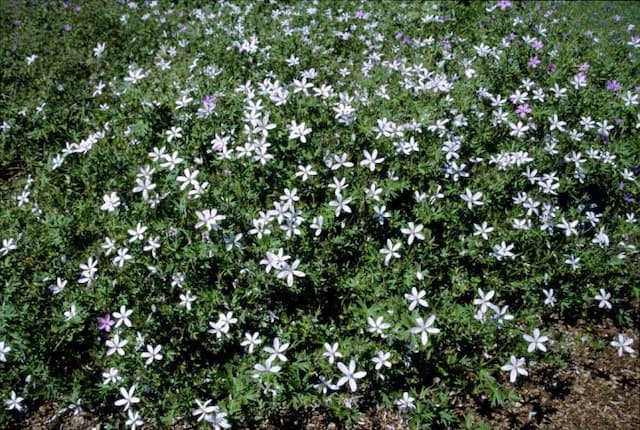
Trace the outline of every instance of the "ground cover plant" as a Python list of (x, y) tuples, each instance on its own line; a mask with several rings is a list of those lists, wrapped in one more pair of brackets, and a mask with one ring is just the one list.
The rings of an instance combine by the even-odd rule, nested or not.
[(592, 340), (614, 360), (636, 355), (640, 268), (638, 263), (640, 146), (639, 12), (636, 3), (520, 3), (505, 0), (465, 5), (452, 2), (202, 2), (2, 2), (0, 61), (0, 267), (2, 291), (0, 310), (0, 427), (18, 426), (43, 402), (54, 399), (71, 412), (102, 410), (105, 428), (164, 428), (176, 424), (206, 428), (246, 428), (287, 412), (322, 411), (346, 427), (355, 425), (366, 410), (380, 406), (414, 429), (489, 426), (455, 406), (460, 398), (475, 399), (496, 410), (519, 400), (517, 387), (544, 369), (566, 367), (568, 343), (555, 328), (558, 321), (614, 322), (615, 333)]

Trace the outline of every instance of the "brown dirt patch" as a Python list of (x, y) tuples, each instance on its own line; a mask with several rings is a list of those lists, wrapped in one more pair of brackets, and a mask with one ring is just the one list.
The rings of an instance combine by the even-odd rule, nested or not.
[[(521, 400), (489, 414), (483, 414), (480, 407), (471, 411), (475, 421), (487, 421), (492, 429), (534, 429), (557, 430), (586, 429), (611, 430), (640, 430), (640, 360), (627, 354), (618, 357), (615, 349), (608, 344), (620, 332), (609, 320), (599, 325), (584, 326), (580, 323), (573, 327), (557, 324), (550, 329), (557, 344), (565, 345), (563, 353), (567, 366), (562, 368), (546, 365), (529, 368), (529, 378), (517, 390)], [(633, 347), (637, 350), (638, 330), (625, 332), (635, 340)]]

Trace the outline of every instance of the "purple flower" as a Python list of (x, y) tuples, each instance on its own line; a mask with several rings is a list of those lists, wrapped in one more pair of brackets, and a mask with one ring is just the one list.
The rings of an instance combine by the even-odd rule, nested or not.
[(361, 10), (359, 10), (355, 12), (355, 17), (358, 19), (364, 19), (365, 17), (365, 13)]
[(616, 80), (608, 80), (606, 83), (606, 89), (610, 91), (616, 92), (620, 91), (622, 87), (621, 86)]
[(74, 9), (77, 13), (81, 12), (82, 9), (80, 5), (78, 5), (80, 4), (76, 5)]
[(557, 69), (557, 67), (554, 63), (550, 63), (547, 69), (548, 73), (552, 74), (553, 72), (554, 74)]
[(635, 202), (635, 198), (629, 193), (628, 192), (624, 194), (623, 198), (626, 202), (630, 203), (634, 203)]
[(613, 18), (615, 22), (619, 22), (621, 20), (621, 16), (617, 14), (613, 17)]
[(531, 57), (528, 62), (528, 65), (533, 68), (537, 68), (540, 63), (541, 63), (540, 59), (536, 56), (532, 57)]
[(98, 330), (109, 332), (111, 330), (111, 326), (115, 324), (115, 321), (111, 320), (111, 315), (107, 313), (102, 317), (98, 317)]
[(542, 51), (544, 47), (544, 46), (543, 42), (537, 39), (531, 43), (531, 45), (534, 49), (538, 51)]
[(516, 112), (522, 119), (526, 118), (527, 114), (532, 112), (532, 111), (528, 104), (522, 104), (524, 105), (520, 105), (516, 108)]
[(73, 28), (72, 27), (69, 23), (63, 25), (63, 30), (65, 31), (69, 31)]
[(69, 3), (67, 1), (63, 1), (62, 3), (62, 7), (65, 9), (67, 9), (69, 7)]
[(509, 0), (501, 0), (497, 5), (499, 9), (503, 11), (505, 10), (512, 7), (512, 2)]
[(579, 68), (579, 72), (587, 72), (589, 70), (590, 66), (590, 64), (586, 62), (584, 63), (582, 63)]
[(215, 108), (216, 104), (217, 101), (215, 96), (211, 95), (205, 95), (202, 100), (203, 105), (206, 109), (210, 109)]

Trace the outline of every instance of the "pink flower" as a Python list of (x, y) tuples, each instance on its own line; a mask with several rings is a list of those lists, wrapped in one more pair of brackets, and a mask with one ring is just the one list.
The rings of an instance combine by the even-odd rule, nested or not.
[(528, 65), (533, 68), (537, 68), (539, 64), (540, 66), (541, 60), (536, 56), (532, 57), (531, 57), (528, 62)]
[(102, 317), (98, 317), (98, 330), (109, 332), (111, 330), (111, 326), (115, 324), (115, 321), (111, 320), (111, 316), (110, 314), (106, 314)]
[(519, 105), (516, 110), (516, 112), (522, 119), (526, 118), (527, 114), (531, 113), (532, 111), (528, 104), (522, 104), (524, 105)]

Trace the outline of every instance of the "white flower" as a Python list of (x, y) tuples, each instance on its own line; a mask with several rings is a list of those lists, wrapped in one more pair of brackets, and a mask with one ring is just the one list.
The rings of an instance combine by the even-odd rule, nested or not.
[(281, 344), (280, 339), (276, 337), (273, 341), (272, 347), (267, 347), (263, 348), (264, 351), (270, 354), (269, 359), (268, 357), (267, 362), (277, 359), (284, 362), (288, 361), (287, 357), (283, 353), (289, 348), (289, 343)]
[[(276, 374), (282, 369), (281, 366), (273, 365), (273, 360), (267, 359), (264, 365), (260, 364), (262, 363), (257, 363), (254, 367), (255, 370), (261, 373), (269, 373)], [(257, 373), (253, 375), (251, 375), (255, 378), (259, 378), (261, 374)]]
[(187, 290), (184, 294), (180, 294), (180, 306), (181, 306), (185, 307), (189, 312), (192, 308), (192, 304), (197, 298), (196, 296), (192, 295), (190, 290)]
[(411, 328), (410, 331), (413, 334), (421, 334), (421, 341), (422, 345), (426, 345), (428, 341), (428, 334), (435, 334), (440, 333), (441, 329), (432, 326), (435, 320), (435, 315), (430, 315), (426, 322), (424, 321), (422, 317), (416, 317), (416, 326)]
[(634, 341), (633, 339), (628, 337), (623, 334), (618, 334), (617, 340), (610, 342), (610, 345), (617, 348), (618, 357), (622, 357), (623, 353), (626, 352), (632, 355), (634, 354), (635, 350), (630, 348)]
[(130, 409), (127, 413), (128, 414), (128, 418), (124, 425), (126, 425), (130, 426), (130, 430), (136, 430), (137, 426), (141, 426), (145, 423), (144, 422), (141, 418), (139, 412)]
[(141, 402), (139, 398), (134, 396), (134, 393), (138, 385), (135, 384), (130, 387), (128, 391), (123, 387), (120, 388), (120, 393), (122, 398), (113, 403), (116, 406), (124, 406), (124, 411), (127, 411), (133, 404)]
[(64, 312), (64, 315), (65, 321), (68, 321), (74, 318), (77, 314), (77, 309), (75, 304), (72, 304), (69, 310)]
[(287, 285), (290, 287), (293, 285), (294, 276), (297, 277), (305, 277), (306, 275), (305, 273), (297, 269), (300, 263), (300, 259), (296, 259), (290, 266), (287, 262), (283, 262), (279, 269), (277, 276), (278, 279), (282, 279), (286, 278)]
[(167, 135), (167, 141), (170, 142), (174, 139), (180, 139), (183, 137), (182, 134), (182, 128), (173, 126), (168, 130), (164, 133)]
[(216, 232), (219, 227), (217, 223), (227, 218), (223, 215), (219, 215), (217, 209), (213, 208), (211, 209), (206, 209), (202, 211), (196, 211), (196, 215), (200, 221), (195, 225), (196, 230), (201, 227), (205, 227), (209, 231), (213, 228)]
[(103, 200), (104, 202), (100, 209), (109, 212), (113, 212), (116, 208), (120, 206), (120, 200), (116, 192), (111, 192), (110, 194), (106, 195), (103, 196)]
[(95, 57), (101, 57), (105, 50), (106, 46), (106, 44), (104, 43), (98, 43), (96, 47), (92, 49)]
[(514, 247), (513, 243), (508, 245), (503, 241), (500, 245), (494, 245), (492, 249), (492, 255), (499, 261), (506, 257), (513, 259), (515, 258), (515, 254), (511, 251)]
[(481, 225), (475, 224), (474, 222), (474, 231), (473, 235), (476, 236), (481, 236), (484, 240), (488, 240), (488, 233), (494, 231), (494, 227), (488, 226), (486, 221), (483, 221)]
[(351, 197), (345, 198), (340, 194), (336, 194), (336, 200), (329, 201), (329, 206), (335, 207), (335, 216), (338, 217), (340, 216), (341, 212), (352, 213), (352, 209), (348, 206), (352, 199)]
[(2, 242), (2, 246), (0, 249), (0, 256), (4, 256), (8, 254), (10, 250), (11, 251), (17, 249), (17, 243), (15, 239), (14, 238), (11, 238), (7, 239), (3, 239)]
[[(412, 287), (411, 293), (404, 294), (405, 299), (410, 301), (409, 307), (409, 311), (412, 311), (419, 305), (423, 307), (428, 307), (428, 302), (422, 298), (426, 296), (426, 292), (423, 290), (418, 291), (415, 287)], [(420, 273), (422, 272), (417, 272)]]
[(391, 362), (389, 361), (391, 357), (391, 353), (384, 351), (377, 351), (376, 355), (372, 360), (375, 364), (375, 370), (379, 370), (383, 367), (390, 368), (391, 366)]
[(216, 406), (212, 406), (208, 405), (212, 402), (212, 400), (208, 400), (203, 403), (203, 402), (197, 399), (195, 401), (198, 407), (193, 411), (192, 415), (198, 417), (197, 421), (199, 422), (203, 420), (208, 421), (212, 418), (214, 413), (216, 412), (217, 408)]
[(525, 358), (516, 358), (515, 356), (511, 355), (510, 359), (510, 363), (502, 366), (501, 370), (510, 372), (510, 382), (513, 383), (515, 382), (518, 375), (528, 376), (528, 371), (524, 369), (525, 362)]
[(21, 402), (25, 399), (16, 395), (15, 391), (12, 390), (9, 399), (5, 399), (5, 403), (7, 406), (6, 410), (11, 410), (16, 409), (14, 410), (20, 411), (24, 408), (21, 404)]
[(122, 249), (118, 249), (116, 257), (113, 258), (112, 261), (113, 264), (119, 267), (123, 267), (126, 261), (130, 261), (133, 257), (129, 254), (128, 253), (128, 248), (120, 248)]
[(302, 143), (306, 143), (306, 135), (312, 132), (312, 128), (307, 128), (304, 122), (297, 124), (295, 120), (293, 120), (289, 127), (290, 132), (289, 139), (295, 139), (299, 138)]
[(131, 322), (129, 318), (133, 312), (133, 310), (127, 309), (124, 305), (120, 307), (120, 310), (112, 313), (113, 316), (116, 321), (115, 327), (117, 328), (124, 324), (127, 328), (132, 326)]
[(356, 372), (356, 362), (353, 360), (351, 360), (348, 367), (342, 362), (337, 363), (339, 370), (345, 375), (339, 379), (336, 385), (340, 387), (348, 382), (350, 388), (352, 392), (356, 392), (357, 388), (356, 380), (362, 378), (366, 376), (366, 372), (362, 371)]
[(183, 171), (183, 175), (178, 175), (175, 180), (180, 183), (180, 190), (184, 190), (190, 185), (197, 188), (201, 185), (197, 179), (198, 174), (200, 170), (196, 169), (191, 170), (190, 168), (185, 168)]
[(599, 303), (598, 307), (601, 308), (612, 309), (612, 305), (609, 300), (611, 299), (611, 293), (609, 293), (605, 290), (601, 288), (598, 293), (594, 298), (594, 299), (599, 301)]
[(332, 345), (331, 346), (328, 342), (324, 344), (325, 351), (322, 355), (323, 357), (327, 357), (330, 364), (334, 364), (335, 358), (340, 358), (344, 356), (338, 351), (339, 345), (337, 342)]
[(401, 412), (403, 412), (407, 410), (408, 409), (416, 409), (416, 407), (414, 403), (415, 399), (412, 397), (406, 392), (404, 392), (402, 398), (399, 399), (394, 402), (398, 407)]
[(241, 342), (241, 346), (246, 346), (248, 347), (248, 351), (250, 354), (253, 353), (255, 346), (259, 345), (263, 342), (262, 341), (259, 337), (259, 333), (257, 332), (252, 333), (254, 334), (246, 333), (245, 334), (245, 338), (246, 339)]
[(604, 227), (601, 227), (601, 228), (592, 241), (592, 243), (598, 244), (601, 248), (603, 248), (607, 246), (609, 246), (610, 241), (608, 236), (604, 231)]
[(480, 312), (484, 314), (487, 310), (487, 308), (495, 309), (496, 307), (491, 301), (495, 294), (494, 289), (485, 294), (482, 289), (478, 289), (478, 293), (479, 297), (478, 299), (474, 299), (473, 304), (480, 306)]
[(369, 326), (368, 330), (370, 333), (379, 334), (383, 339), (385, 336), (384, 331), (392, 326), (388, 323), (383, 322), (383, 317), (381, 316), (374, 320), (370, 315), (367, 320)]
[(117, 352), (121, 356), (125, 355), (124, 347), (130, 342), (126, 339), (120, 339), (119, 334), (115, 332), (113, 338), (107, 340), (105, 345), (109, 348), (107, 352), (107, 357)]
[(374, 149), (371, 153), (365, 149), (363, 152), (365, 159), (360, 161), (360, 165), (364, 167), (368, 167), (372, 173), (375, 169), (376, 165), (381, 163), (386, 159), (382, 158), (377, 158), (378, 154), (377, 149)]
[(150, 345), (146, 345), (147, 351), (142, 353), (141, 356), (144, 359), (146, 359), (145, 365), (149, 365), (150, 364), (154, 361), (158, 361), (162, 359), (164, 355), (160, 354), (161, 346), (162, 345), (157, 345), (154, 347)]
[(131, 237), (130, 236), (129, 242), (132, 243), (144, 239), (144, 234), (148, 228), (149, 227), (143, 226), (138, 222), (135, 228), (136, 229), (128, 229), (128, 233)]
[(119, 382), (122, 378), (119, 374), (119, 373), (118, 369), (112, 367), (107, 370), (108, 371), (101, 373), (104, 379), (102, 383), (106, 385)]
[(573, 235), (578, 235), (578, 233), (576, 228), (578, 224), (578, 220), (567, 222), (563, 216), (561, 222), (557, 224), (557, 227), (564, 230), (566, 237), (570, 237), (573, 233)]
[(0, 362), (6, 362), (6, 354), (7, 354), (13, 349), (7, 345), (6, 346), (4, 341), (0, 341)]
[(384, 265), (387, 266), (392, 258), (400, 258), (400, 254), (397, 252), (401, 247), (401, 242), (397, 242), (395, 245), (390, 239), (387, 239), (386, 246), (385, 248), (382, 248), (378, 251), (385, 256), (384, 261)]
[(523, 335), (524, 340), (529, 343), (527, 350), (529, 353), (533, 352), (537, 349), (542, 350), (540, 351), (546, 352), (547, 349), (544, 343), (550, 339), (546, 336), (541, 336), (540, 330), (536, 327), (533, 332), (533, 336), (527, 335), (528, 334)]
[(477, 192), (473, 193), (469, 188), (465, 188), (465, 193), (460, 195), (460, 197), (463, 201), (467, 202), (467, 207), (471, 210), (475, 206), (479, 206), (485, 204), (481, 200), (483, 196), (483, 192)]
[(424, 241), (425, 237), (422, 231), (424, 229), (424, 225), (422, 224), (415, 225), (413, 222), (409, 222), (407, 227), (400, 230), (403, 234), (408, 236), (407, 241), (408, 245), (411, 245), (415, 239), (422, 241)]

